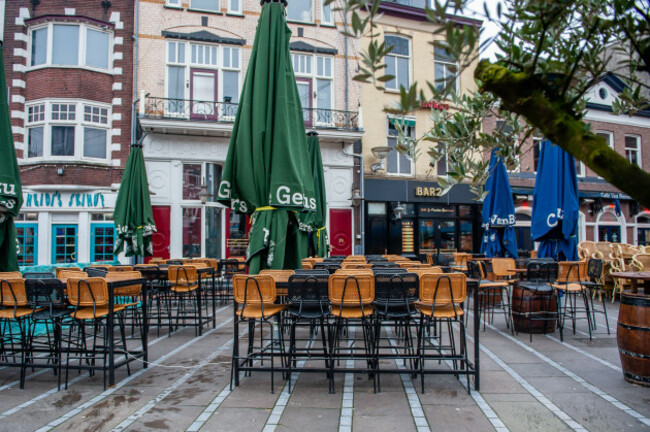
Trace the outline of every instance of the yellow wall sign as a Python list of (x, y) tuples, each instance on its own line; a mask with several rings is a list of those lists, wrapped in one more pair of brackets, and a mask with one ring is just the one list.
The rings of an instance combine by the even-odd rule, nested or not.
[(443, 188), (439, 187), (416, 187), (415, 190), (415, 195), (417, 196), (434, 197), (439, 197), (445, 194)]

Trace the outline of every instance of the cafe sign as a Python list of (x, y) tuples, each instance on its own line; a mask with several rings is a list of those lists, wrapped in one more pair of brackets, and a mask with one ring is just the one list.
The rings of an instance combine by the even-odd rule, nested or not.
[(449, 110), (450, 107), (448, 103), (441, 103), (433, 100), (431, 101), (421, 101), (420, 104), (420, 108), (432, 109), (439, 110)]
[(24, 203), (23, 208), (52, 208), (56, 209), (81, 208), (106, 208), (104, 193), (74, 193), (54, 191), (52, 192), (30, 192), (24, 194)]
[(415, 196), (420, 197), (440, 197), (445, 195), (445, 191), (442, 187), (436, 186), (432, 186), (428, 187), (417, 186), (415, 189)]

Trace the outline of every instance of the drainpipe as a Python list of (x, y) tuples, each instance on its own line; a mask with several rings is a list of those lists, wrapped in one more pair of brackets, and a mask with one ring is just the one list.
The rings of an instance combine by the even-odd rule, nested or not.
[(133, 39), (134, 43), (133, 66), (133, 75), (134, 79), (133, 86), (133, 94), (132, 115), (131, 142), (132, 144), (136, 144), (137, 116), (136, 105), (138, 101), (138, 58), (139, 36), (138, 38), (139, 30), (139, 0), (136, 0), (135, 5), (135, 13), (134, 32)]
[[(348, 128), (350, 123), (349, 110), (349, 78), (348, 80), (349, 75), (348, 54), (348, 36), (344, 34), (344, 42), (345, 74), (345, 110), (348, 117)], [(347, 15), (344, 11), (343, 16), (345, 30), (347, 33)]]
[[(342, 144), (342, 152), (345, 156), (359, 158), (360, 162), (360, 190), (361, 196), (365, 198), (364, 179), (364, 158), (363, 154), (351, 153), (345, 151), (345, 144)], [(361, 239), (361, 255), (365, 255), (365, 217), (364, 202), (360, 202), (360, 223), (361, 233), (360, 231)]]

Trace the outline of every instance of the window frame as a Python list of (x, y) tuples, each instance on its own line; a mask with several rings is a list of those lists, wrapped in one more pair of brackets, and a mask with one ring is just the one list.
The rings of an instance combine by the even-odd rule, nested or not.
[(624, 154), (626, 159), (632, 163), (628, 156), (628, 152), (627, 139), (630, 138), (634, 138), (636, 142), (636, 147), (633, 151), (636, 153), (637, 159), (637, 166), (642, 169), (642, 149), (641, 136), (634, 134), (624, 134)]
[[(385, 172), (387, 176), (404, 177), (412, 177), (414, 174), (414, 167), (415, 161), (408, 156), (400, 153), (394, 148), (390, 148), (392, 149), (386, 157), (385, 164)], [(391, 135), (390, 130), (391, 120), (397, 118), (388, 116), (386, 118), (386, 146), (391, 147), (389, 140), (392, 138), (398, 141), (398, 135)], [(388, 159), (394, 151), (397, 155), (397, 164), (398, 172), (390, 172), (388, 168)], [(401, 163), (400, 165), (401, 156), (405, 156), (410, 163), (409, 169), (409, 173), (401, 173)], [(406, 126), (411, 128), (411, 135), (415, 138), (416, 132), (417, 122), (412, 126)], [(416, 122), (415, 117), (409, 116), (403, 120)]]
[[(94, 221), (90, 223), (90, 262), (103, 261), (114, 261), (105, 259), (101, 260), (96, 260), (96, 254), (95, 249), (97, 237), (95, 230), (97, 228), (113, 228), (113, 248), (111, 254), (114, 258), (115, 242), (117, 238), (117, 231), (114, 223), (106, 221)], [(103, 255), (106, 256), (107, 254), (104, 249)], [(108, 237), (106, 236), (99, 236), (102, 237)]]
[[(386, 64), (389, 58), (394, 57), (395, 59), (395, 77), (393, 80), (385, 82), (385, 91), (390, 92), (399, 92), (401, 87), (399, 84), (399, 77), (397, 63), (397, 58), (407, 58), (408, 70), (407, 85), (405, 88), (409, 87), (413, 81), (412, 78), (413, 71), (412, 58), (413, 49), (412, 48), (412, 43), (411, 39), (407, 37), (402, 35), (390, 34), (384, 34), (384, 43), (386, 36), (407, 40), (408, 44), (409, 54), (406, 56), (402, 54), (398, 54), (391, 52), (386, 55)], [(395, 88), (389, 87), (389, 83), (394, 81), (396, 86)], [(387, 67), (384, 70), (386, 71)]]
[[(457, 95), (460, 91), (460, 76), (458, 72), (460, 70), (458, 62), (453, 62), (442, 60), (436, 60), (436, 49), (443, 49), (442, 47), (438, 47), (434, 45), (434, 51), (433, 55), (434, 61), (434, 77), (433, 82), (435, 87), (438, 87), (437, 77), (435, 75), (436, 68), (436, 64), (440, 64), (444, 66), (447, 72), (449, 66), (454, 66), (456, 69), (456, 71), (453, 88), (450, 88), (450, 90), (454, 90)], [(444, 79), (445, 84), (448, 80), (446, 75)]]
[[(325, 5), (326, 0), (320, 0), (320, 6), (321, 4), (320, 13), (320, 18), (321, 16), (320, 24), (326, 26), (330, 26), (334, 27), (335, 25), (334, 12), (331, 6), (332, 5), (328, 6)], [(325, 7), (329, 7), (331, 20), (330, 21), (326, 21), (324, 20), (325, 12)]]
[(238, 9), (235, 9), (237, 10), (231, 8), (231, 2), (234, 0), (225, 0), (227, 3), (227, 14), (232, 15), (244, 16), (243, 15), (243, 0), (236, 0), (238, 5)]
[(183, 9), (181, 0), (166, 0), (165, 2), (165, 6), (169, 8)]
[[(331, 114), (335, 109), (334, 94), (335, 96), (335, 88), (334, 71), (336, 58), (332, 55), (313, 54), (304, 52), (295, 51), (291, 53), (291, 62), (295, 77), (297, 78), (310, 80), (312, 92), (311, 96), (312, 100), (311, 109), (311, 119), (310, 124), (316, 126), (334, 126)], [(319, 100), (318, 93), (318, 81), (330, 81), (329, 107), (320, 107), (318, 104)], [(296, 61), (300, 58), (306, 58), (305, 67), (309, 61), (309, 72), (301, 71), (296, 69)], [(323, 73), (319, 75), (318, 68), (319, 58), (323, 60)], [(328, 59), (330, 63), (329, 68), (329, 74), (327, 74), (327, 63)]]
[[(34, 101), (30, 101), (25, 107), (26, 119), (25, 123), (27, 146), (27, 152), (23, 157), (23, 161), (38, 163), (48, 160), (72, 162), (85, 162), (107, 164), (111, 164), (111, 154), (112, 106), (106, 103), (81, 99), (41, 99)], [(74, 127), (74, 150), (72, 155), (52, 155), (52, 130), (54, 126)], [(104, 130), (106, 135), (105, 144), (105, 158), (84, 156), (85, 144), (85, 128)], [(30, 129), (43, 127), (42, 154), (38, 156), (28, 156)], [(53, 105), (69, 105), (74, 106), (74, 120), (52, 119)], [(106, 110), (106, 123), (101, 123), (85, 120), (85, 107), (99, 108), (101, 117), (103, 117), (102, 110)], [(29, 109), (39, 106), (44, 106), (44, 120), (30, 121)]]
[[(54, 224), (54, 222), (51, 226), (52, 228), (51, 237), (51, 248), (52, 252), (51, 261), (52, 264), (67, 263), (67, 261), (56, 262), (57, 257), (56, 250), (57, 245), (56, 240), (56, 228), (75, 228), (75, 235), (74, 252), (72, 253), (74, 256), (72, 262), (78, 262), (79, 240), (79, 228), (78, 224), (72, 223), (68, 223)], [(65, 238), (69, 237), (66, 233)]]
[(198, 7), (192, 6), (192, 2), (196, 0), (189, 0), (188, 10), (192, 11), (196, 11), (212, 13), (216, 13), (220, 14), (221, 12), (221, 0), (214, 0), (217, 2), (217, 6), (215, 10), (210, 9), (206, 9)]
[[(286, 16), (286, 21), (290, 23), (311, 23), (311, 24), (315, 23), (315, 15), (314, 0), (309, 0), (310, 6), (311, 4), (310, 11), (310, 15), (311, 15), (309, 20), (297, 20), (290, 18), (289, 17), (289, 12), (287, 9)], [(289, 2), (289, 6), (287, 6), (287, 8), (291, 6), (292, 2)], [(294, 3), (292, 4), (295, 4), (295, 0)]]
[[(224, 72), (238, 72), (237, 96), (240, 97), (242, 86), (242, 46), (231, 44), (213, 44), (195, 41), (186, 41), (168, 38), (165, 43), (164, 98), (167, 100), (182, 101), (187, 104), (190, 100), (191, 74), (191, 69), (203, 69), (217, 72), (217, 101), (220, 112), (216, 115), (218, 120), (225, 119), (233, 119), (236, 112), (237, 102), (232, 102), (232, 109), (225, 112), (222, 99), (224, 94)], [(169, 67), (176, 67), (183, 68), (184, 83), (183, 88), (183, 98), (170, 98), (169, 85)], [(192, 63), (192, 49), (193, 45), (210, 48), (216, 47), (217, 64)], [(190, 118), (190, 112), (184, 109), (179, 112), (166, 109), (165, 116), (179, 118)], [(230, 66), (225, 67), (225, 49), (229, 49)], [(174, 61), (170, 61), (170, 47), (174, 43)], [(233, 66), (233, 49), (236, 49), (237, 68)], [(183, 45), (183, 60), (179, 61), (180, 46)], [(173, 106), (180, 106), (179, 102)]]
[[(76, 23), (72, 23), (64, 21), (53, 21), (33, 26), (28, 29), (27, 56), (26, 71), (50, 68), (84, 69), (113, 75), (114, 53), (114, 31), (108, 30), (99, 26), (83, 22)], [(53, 63), (54, 41), (53, 33), (55, 25), (60, 25), (75, 26), (79, 28), (77, 62), (75, 65), (62, 65)], [(88, 65), (86, 56), (88, 36), (88, 30), (104, 33), (108, 35), (108, 48), (107, 52), (108, 56), (106, 68)], [(32, 65), (33, 59), (32, 55), (33, 49), (33, 33), (40, 29), (47, 29), (46, 36), (46, 54), (44, 63), (36, 65)]]
[[(16, 221), (15, 225), (17, 230), (20, 228), (24, 229), (27, 228), (33, 229), (33, 235), (31, 236), (33, 239), (33, 245), (34, 250), (32, 254), (30, 254), (33, 260), (31, 264), (25, 264), (24, 254), (18, 253), (18, 257), (19, 265), (25, 266), (26, 265), (38, 265), (38, 222), (22, 222)], [(19, 245), (21, 251), (24, 251), (26, 235), (20, 235), (17, 231), (17, 241)], [(22, 264), (20, 264), (21, 260), (21, 254), (23, 257)]]

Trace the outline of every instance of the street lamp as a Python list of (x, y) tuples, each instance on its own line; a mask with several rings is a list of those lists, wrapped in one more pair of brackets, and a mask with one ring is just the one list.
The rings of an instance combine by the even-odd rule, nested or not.
[(373, 147), (371, 150), (375, 158), (379, 159), (379, 162), (372, 164), (371, 169), (374, 172), (379, 171), (377, 170), (385, 169), (384, 159), (385, 159), (392, 149), (387, 146), (379, 146), (377, 147)]
[(198, 195), (201, 202), (201, 204), (206, 204), (209, 198), (213, 196), (209, 192), (207, 186), (204, 181), (203, 181), (200, 187), (200, 189)]
[(352, 191), (352, 195), (351, 200), (354, 207), (357, 207), (363, 203), (364, 199), (359, 189), (355, 189)]
[(393, 210), (395, 217), (396, 220), (400, 220), (405, 210), (405, 209), (401, 204), (399, 201), (396, 206), (395, 206)]

